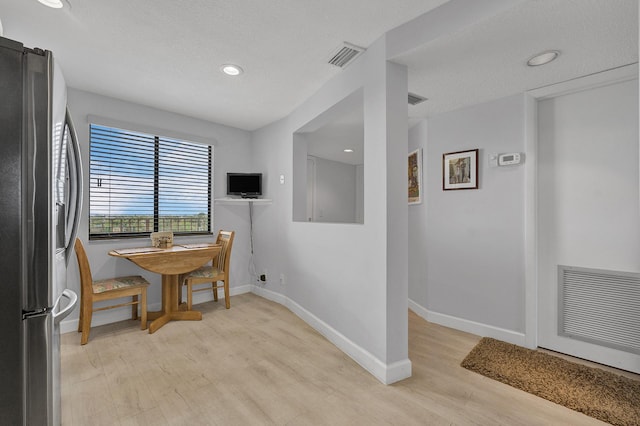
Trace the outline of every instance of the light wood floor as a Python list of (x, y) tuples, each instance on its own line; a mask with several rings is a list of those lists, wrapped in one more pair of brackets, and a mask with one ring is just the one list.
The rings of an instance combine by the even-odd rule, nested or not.
[(232, 297), (230, 310), (224, 309), (224, 302), (210, 302), (196, 306), (203, 312), (203, 320), (196, 322), (170, 322), (152, 336), (140, 330), (138, 323), (130, 321), (93, 328), (88, 345), (81, 347), (79, 334), (71, 333), (62, 336), (62, 425), (408, 425), (603, 425), (599, 421), (463, 369), (459, 364), (480, 338), (476, 336), (428, 323), (409, 312), (409, 352), (413, 367), (413, 377), (393, 385), (383, 385), (287, 309), (253, 294)]

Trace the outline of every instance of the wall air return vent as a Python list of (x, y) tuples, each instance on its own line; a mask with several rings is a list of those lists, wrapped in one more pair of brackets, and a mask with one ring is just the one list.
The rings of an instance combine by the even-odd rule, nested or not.
[(332, 65), (337, 66), (341, 68), (345, 68), (349, 64), (365, 50), (365, 49), (346, 42), (338, 48), (329, 60), (328, 63)]
[(408, 103), (411, 105), (416, 105), (421, 103), (427, 100), (427, 98), (410, 92), (408, 94)]
[(640, 354), (640, 274), (624, 272), (582, 268), (558, 265), (559, 311), (558, 335), (633, 353)]

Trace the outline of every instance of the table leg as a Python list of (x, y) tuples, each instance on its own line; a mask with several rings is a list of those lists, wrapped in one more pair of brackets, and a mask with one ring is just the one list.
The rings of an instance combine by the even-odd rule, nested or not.
[(162, 275), (162, 310), (159, 312), (154, 312), (150, 314), (155, 318), (149, 325), (149, 333), (152, 334), (171, 320), (171, 288), (172, 284), (171, 275)]
[(178, 293), (181, 289), (178, 280), (178, 275), (172, 275), (171, 278), (171, 313), (170, 315), (172, 320), (201, 320), (202, 316), (201, 312), (192, 310), (190, 311), (186, 310), (178, 305)]
[(178, 293), (179, 289), (178, 280), (178, 275), (162, 275), (162, 312), (147, 313), (154, 319), (149, 325), (149, 333), (152, 334), (171, 320), (202, 320), (202, 315), (200, 311), (188, 311), (180, 310), (178, 303)]

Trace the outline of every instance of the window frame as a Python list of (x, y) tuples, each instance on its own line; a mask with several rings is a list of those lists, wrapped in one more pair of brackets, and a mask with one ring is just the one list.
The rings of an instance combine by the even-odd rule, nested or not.
[(213, 204), (214, 196), (213, 191), (214, 153), (214, 145), (196, 142), (182, 138), (163, 136), (157, 131), (152, 132), (126, 129), (122, 126), (117, 126), (95, 122), (89, 122), (89, 182), (95, 177), (92, 173), (93, 131), (94, 125), (112, 131), (120, 131), (126, 134), (140, 134), (153, 139), (153, 180), (153, 230), (149, 231), (112, 233), (114, 232), (91, 233), (92, 213), (91, 183), (89, 187), (88, 230), (89, 240), (105, 240), (147, 238), (151, 232), (158, 232), (162, 218), (160, 214), (160, 181), (164, 176), (160, 170), (160, 158), (161, 144), (169, 144), (174, 141), (190, 145), (206, 146), (208, 167), (207, 172), (207, 229), (202, 231), (172, 231), (175, 236), (192, 236), (213, 235)]

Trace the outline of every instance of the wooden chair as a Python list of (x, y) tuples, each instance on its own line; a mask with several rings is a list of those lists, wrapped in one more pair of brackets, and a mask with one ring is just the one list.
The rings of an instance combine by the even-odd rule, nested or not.
[[(230, 309), (229, 282), (229, 270), (231, 250), (235, 233), (234, 231), (226, 231), (220, 230), (217, 237), (216, 242), (222, 246), (221, 250), (217, 256), (213, 258), (211, 265), (206, 265), (181, 277), (179, 282), (187, 286), (187, 309), (191, 311), (192, 307), (193, 292), (204, 291), (211, 289), (213, 290), (214, 301), (218, 301), (218, 290), (220, 287), (224, 288), (225, 304), (226, 308)], [(194, 289), (193, 285), (208, 284), (212, 285), (201, 288)], [(222, 281), (222, 285), (217, 284)], [(180, 291), (180, 297), (182, 292)]]
[[(89, 262), (82, 241), (78, 238), (75, 242), (75, 250), (80, 272), (81, 290), (80, 316), (78, 327), (78, 332), (82, 332), (81, 342), (82, 346), (88, 342), (93, 312), (130, 305), (132, 306), (132, 319), (138, 319), (138, 304), (140, 308), (141, 329), (147, 329), (147, 288), (150, 284), (141, 276), (127, 276), (93, 281)], [(97, 308), (93, 308), (93, 303), (116, 298), (132, 297), (132, 301), (124, 303)]]

